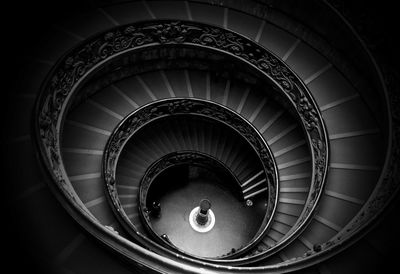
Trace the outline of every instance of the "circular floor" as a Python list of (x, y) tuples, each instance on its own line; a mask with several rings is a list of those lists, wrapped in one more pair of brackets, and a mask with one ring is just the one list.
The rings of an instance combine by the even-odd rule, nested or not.
[[(159, 235), (166, 234), (171, 242), (180, 249), (193, 255), (204, 257), (217, 257), (229, 253), (233, 248), (238, 249), (249, 242), (254, 237), (258, 230), (262, 220), (264, 212), (259, 208), (263, 205), (254, 205), (250, 207), (246, 206), (245, 202), (238, 200), (228, 188), (214, 181), (199, 178), (192, 180), (178, 188), (168, 191), (160, 198), (161, 208), (161, 217), (151, 219), (152, 229)], [(215, 223), (212, 229), (205, 233), (195, 231), (191, 226), (189, 220), (189, 216), (192, 210), (197, 207), (201, 199), (209, 199), (212, 205), (211, 208), (215, 216)]]

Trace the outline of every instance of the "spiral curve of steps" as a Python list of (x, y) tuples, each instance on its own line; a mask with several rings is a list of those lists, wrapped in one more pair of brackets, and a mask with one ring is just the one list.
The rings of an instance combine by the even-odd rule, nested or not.
[[(304, 130), (294, 110), (274, 92), (266, 91), (245, 74), (234, 78), (232, 73), (219, 72), (213, 65), (174, 64), (164, 60), (159, 65), (143, 61), (144, 70), (115, 73), (102, 82), (101, 75), (85, 83), (86, 95), (72, 99), (60, 131), (60, 152), (65, 172), (71, 184), (76, 203), (105, 229), (108, 239), (115, 237), (123, 244), (113, 246), (114, 240), (100, 240), (112, 250), (129, 261), (127, 265), (114, 258), (105, 260), (99, 273), (128, 273), (130, 268), (147, 273), (256, 273), (284, 272), (304, 269), (305, 273), (328, 273), (340, 268), (340, 264), (322, 262), (338, 252), (343, 238), (349, 242), (363, 232), (363, 223), (373, 200), (379, 198), (380, 183), (388, 165), (388, 151), (391, 147), (390, 122), (385, 115), (386, 105), (355, 66), (332, 48), (314, 29), (302, 25), (292, 16), (273, 11), (264, 17), (253, 10), (264, 11), (265, 5), (256, 1), (246, 4), (230, 0), (218, 6), (208, 1), (132, 1), (104, 5), (70, 21), (62, 19), (50, 28), (51, 37), (57, 41), (45, 43), (52, 50), (40, 49), (32, 62), (36, 72), (31, 77), (32, 87), (28, 93), (18, 95), (19, 109), (29, 112), (39, 103), (40, 85), (65, 54), (97, 35), (128, 24), (165, 20), (194, 22), (229, 30), (262, 46), (276, 56), (294, 72), (311, 94), (322, 116), (329, 144), (328, 170), (317, 206), (300, 230), (291, 230), (292, 226), (306, 216), (313, 172), (313, 156)], [(174, 98), (197, 99), (211, 102), (227, 108), (241, 117), (256, 129), (269, 147), (276, 162), (279, 185), (275, 210), (267, 232), (251, 251), (238, 258), (209, 262), (178, 255), (176, 261), (148, 250), (133, 240), (119, 221), (108, 200), (102, 171), (103, 159), (108, 140), (122, 120), (136, 110), (151, 103)], [(191, 150), (211, 155), (229, 167), (242, 186), (244, 201), (264, 195), (268, 190), (264, 185), (262, 167), (256, 164), (253, 153), (243, 153), (238, 140), (227, 136), (220, 127), (171, 119), (171, 121), (153, 129), (127, 145), (118, 160), (117, 175), (117, 189), (122, 206), (132, 222), (145, 235), (137, 210), (137, 198), (140, 180), (153, 162), (171, 152)], [(84, 251), (101, 249), (101, 245), (88, 240), (96, 229), (87, 225), (82, 225), (90, 234), (83, 233), (80, 225), (61, 233), (66, 236), (52, 247), (58, 255), (54, 260), (58, 268), (80, 274)], [(36, 140), (27, 133), (31, 123), (27, 118), (16, 132), (21, 151), (35, 151)], [(30, 171), (19, 176), (32, 176), (43, 182), (40, 168), (20, 161)], [(45, 184), (32, 182), (27, 185), (21, 199), (44, 188)], [(77, 217), (74, 209), (67, 206), (67, 210), (80, 224), (83, 217)], [(101, 251), (94, 251), (100, 259), (108, 256)], [(370, 213), (372, 221), (378, 213)], [(317, 264), (311, 271), (305, 268)], [(91, 267), (84, 273), (94, 273)], [(56, 194), (63, 204), (66, 200)], [(45, 198), (39, 203), (49, 204)], [(336, 244), (339, 249), (328, 249)], [(31, 162), (35, 157), (23, 160)], [(69, 216), (60, 222), (68, 222)], [(296, 24), (304, 29), (295, 29)]]

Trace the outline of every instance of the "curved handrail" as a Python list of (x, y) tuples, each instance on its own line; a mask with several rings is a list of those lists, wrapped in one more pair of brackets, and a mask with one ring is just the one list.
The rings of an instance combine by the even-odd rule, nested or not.
[[(139, 213), (147, 229), (160, 243), (169, 245), (169, 246), (178, 250), (183, 254), (187, 254), (184, 250), (180, 249), (170, 241), (167, 241), (159, 235), (155, 233), (152, 227), (149, 214), (152, 212), (147, 209), (148, 194), (152, 184), (159, 175), (169, 169), (177, 166), (190, 164), (196, 166), (201, 166), (205, 168), (211, 168), (225, 177), (228, 183), (234, 181), (233, 189), (233, 193), (243, 199), (243, 194), (241, 190), (241, 185), (239, 180), (232, 170), (225, 164), (223, 162), (212, 156), (198, 151), (186, 150), (169, 153), (162, 157), (149, 166), (142, 178), (139, 185)], [(242, 254), (256, 244), (258, 242), (254, 240), (234, 251), (217, 257), (220, 258), (228, 258)], [(267, 229), (265, 219), (264, 224), (260, 225), (261, 229), (255, 234), (262, 234), (259, 238), (266, 234)], [(231, 184), (227, 187), (232, 187)]]
[[(130, 139), (143, 127), (159, 119), (176, 115), (193, 115), (202, 117), (220, 122), (234, 130), (248, 143), (258, 157), (263, 167), (263, 170), (267, 179), (268, 192), (267, 203), (264, 219), (259, 232), (249, 243), (243, 250), (247, 250), (260, 241), (265, 234), (272, 222), (272, 218), (277, 206), (277, 194), (279, 187), (277, 172), (277, 166), (269, 147), (257, 130), (250, 123), (228, 108), (217, 103), (195, 98), (171, 98), (154, 101), (135, 110), (129, 114), (119, 123), (110, 136), (106, 146), (103, 158), (103, 174), (108, 196), (116, 214), (128, 227), (128, 231), (133, 230), (132, 236), (139, 241), (157, 250), (161, 247), (154, 244), (136, 230), (135, 225), (133, 225), (124, 210), (118, 196), (117, 189), (116, 172), (118, 160), (124, 147)], [(224, 260), (226, 264), (234, 259), (225, 258), (210, 259), (200, 258), (203, 260), (215, 262)], [(144, 199), (142, 191), (140, 201)], [(241, 250), (237, 254), (242, 254)]]
[[(177, 22), (168, 20), (160, 22), (144, 22), (138, 25), (131, 25), (120, 27), (91, 39), (80, 47), (72, 51), (59, 61), (46, 81), (36, 105), (36, 119), (35, 128), (41, 155), (47, 168), (60, 191), (77, 210), (78, 214), (91, 215), (74, 192), (63, 166), (59, 146), (60, 134), (64, 117), (70, 101), (73, 96), (87, 77), (113, 58), (129, 51), (147, 46), (161, 45), (171, 43), (193, 45), (217, 51), (238, 59), (249, 65), (261, 73), (283, 92), (291, 106), (296, 110), (301, 121), (311, 147), (311, 151), (313, 158), (313, 172), (311, 190), (302, 216), (296, 223), (294, 228), (295, 232), (300, 232), (311, 218), (322, 192), (327, 170), (328, 149), (326, 132), (322, 118), (314, 100), (304, 85), (286, 65), (271, 53), (257, 44), (230, 31), (193, 22)], [(287, 237), (285, 244), (289, 242)]]

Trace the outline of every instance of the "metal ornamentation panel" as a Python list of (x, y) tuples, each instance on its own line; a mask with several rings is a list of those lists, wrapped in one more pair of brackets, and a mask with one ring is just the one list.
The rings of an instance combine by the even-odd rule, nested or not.
[[(216, 27), (193, 22), (173, 21), (164, 20), (144, 22), (132, 25), (120, 26), (89, 39), (67, 54), (56, 64), (43, 86), (40, 96), (37, 101), (35, 121), (36, 139), (42, 159), (56, 187), (57, 196), (61, 195), (71, 209), (70, 213), (80, 220), (86, 219), (85, 227), (99, 238), (103, 236), (107, 238), (111, 246), (121, 244), (124, 240), (111, 238), (106, 229), (101, 228), (97, 221), (84, 206), (74, 191), (64, 168), (60, 150), (60, 136), (65, 116), (71, 102), (84, 82), (92, 76), (103, 66), (118, 56), (144, 47), (162, 46), (166, 44), (177, 44), (188, 45), (219, 52), (241, 61), (261, 73), (280, 90), (283, 96), (292, 108), (298, 115), (308, 140), (312, 156), (313, 172), (310, 191), (304, 210), (292, 229), (294, 236), (302, 231), (310, 220), (317, 205), (322, 192), (327, 172), (328, 154), (328, 142), (324, 123), (319, 110), (311, 94), (297, 76), (278, 58), (261, 46), (233, 32)], [(274, 247), (276, 251), (290, 242), (294, 237), (285, 239)], [(260, 254), (260, 259), (264, 254), (271, 253), (272, 249)]]
[[(277, 170), (277, 166), (270, 149), (266, 142), (258, 132), (252, 125), (230, 109), (216, 103), (200, 99), (174, 98), (155, 101), (140, 108), (127, 115), (119, 124), (110, 136), (106, 146), (103, 161), (103, 173), (108, 194), (117, 215), (123, 222), (127, 223), (129, 227), (135, 231), (135, 227), (130, 221), (122, 206), (118, 196), (116, 184), (116, 172), (118, 159), (125, 145), (131, 137), (144, 126), (164, 117), (168, 117), (176, 115), (195, 115), (214, 120), (228, 126), (237, 132), (243, 138), (247, 141), (257, 155), (262, 165), (266, 179), (266, 184), (268, 189), (267, 206), (264, 219), (261, 230), (258, 236), (249, 243), (248, 248), (260, 240), (267, 230), (271, 223), (277, 205), (279, 184)], [(141, 191), (140, 201), (145, 200), (146, 191)], [(149, 183), (140, 187), (147, 189), (150, 185)], [(133, 236), (140, 235), (134, 232)]]
[[(227, 187), (234, 190), (235, 195), (240, 199), (243, 199), (243, 194), (241, 190), (241, 185), (240, 181), (231, 169), (221, 161), (210, 155), (197, 151), (183, 150), (185, 151), (178, 151), (167, 154), (162, 157), (149, 166), (141, 180), (139, 186), (139, 213), (143, 221), (148, 232), (154, 236), (160, 243), (178, 250), (182, 253), (186, 253), (173, 244), (169, 239), (156, 234), (152, 227), (150, 218), (151, 212), (147, 207), (148, 194), (153, 183), (160, 174), (171, 168), (181, 165), (185, 165), (198, 166), (206, 168), (211, 168), (218, 173), (225, 176), (223, 177), (231, 184)], [(270, 216), (266, 215), (264, 221), (261, 225), (256, 237), (247, 244), (238, 249), (222, 255), (217, 258), (226, 258), (234, 256), (236, 257), (244, 253), (257, 243), (257, 240), (264, 236), (267, 231), (267, 226)]]

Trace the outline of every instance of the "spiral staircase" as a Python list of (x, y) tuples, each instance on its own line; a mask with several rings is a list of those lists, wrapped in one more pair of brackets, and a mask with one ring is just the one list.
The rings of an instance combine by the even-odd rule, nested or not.
[[(394, 227), (398, 173), (398, 97), (395, 85), (384, 77), (368, 49), (348, 22), (329, 1), (310, 1), (302, 4), (292, 1), (101, 1), (77, 7), (66, 3), (65, 16), (53, 14), (43, 31), (16, 64), (20, 75), (6, 107), (12, 130), (3, 142), (10, 160), (7, 167), (12, 182), (6, 207), (12, 224), (7, 233), (17, 238), (9, 241), (10, 258), (24, 254), (27, 264), (12, 265), (18, 269), (38, 269), (54, 273), (379, 273), (391, 259), (396, 231)], [(189, 213), (204, 198), (210, 199), (216, 225), (207, 233), (199, 234), (190, 228)], [(151, 208), (152, 204), (161, 200), (158, 208)]]

